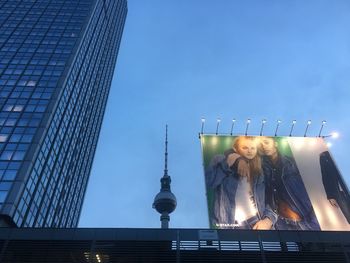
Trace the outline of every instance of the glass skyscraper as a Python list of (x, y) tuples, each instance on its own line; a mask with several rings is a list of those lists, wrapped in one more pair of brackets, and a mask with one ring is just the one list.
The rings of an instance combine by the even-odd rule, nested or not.
[(127, 0), (0, 0), (0, 226), (35, 227), (77, 227), (81, 210), (110, 87), (127, 12)]

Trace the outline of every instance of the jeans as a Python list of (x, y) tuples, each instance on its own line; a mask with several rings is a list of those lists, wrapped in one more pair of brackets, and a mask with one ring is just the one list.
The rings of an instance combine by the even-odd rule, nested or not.
[(289, 219), (283, 218), (284, 217), (279, 217), (275, 225), (275, 229), (278, 230), (311, 230), (307, 228), (303, 222), (304, 221), (297, 221)]

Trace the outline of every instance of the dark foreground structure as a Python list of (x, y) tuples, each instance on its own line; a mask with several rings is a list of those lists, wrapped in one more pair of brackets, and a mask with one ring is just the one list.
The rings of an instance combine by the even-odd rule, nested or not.
[(222, 230), (174, 229), (39, 229), (28, 228), (24, 229), (4, 228), (0, 232), (0, 262), (66, 262), (92, 262), (96, 263), (109, 262), (127, 263), (134, 262), (249, 262), (350, 262), (350, 232), (316, 232), (268, 231)]

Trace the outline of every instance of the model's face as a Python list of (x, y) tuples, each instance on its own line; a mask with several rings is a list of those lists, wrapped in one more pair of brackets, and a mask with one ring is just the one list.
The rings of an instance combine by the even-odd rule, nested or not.
[(261, 148), (264, 154), (268, 156), (272, 156), (276, 154), (277, 152), (276, 144), (274, 140), (271, 138), (263, 138), (261, 141)]
[(237, 151), (239, 154), (247, 159), (251, 160), (252, 159), (256, 156), (257, 152), (257, 145), (256, 141), (247, 139), (242, 139), (239, 143)]

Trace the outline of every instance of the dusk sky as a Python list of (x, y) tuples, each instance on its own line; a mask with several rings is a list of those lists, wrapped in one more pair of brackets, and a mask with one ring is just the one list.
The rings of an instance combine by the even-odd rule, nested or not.
[(169, 173), (172, 178), (172, 190), (178, 201), (177, 209), (171, 216), (170, 227), (193, 228), (208, 228), (208, 220), (200, 142), (198, 138), (202, 117), (206, 118), (204, 132), (209, 133), (215, 132), (216, 118), (221, 117), (219, 133), (229, 133), (232, 119), (237, 119), (234, 134), (244, 134), (246, 118), (252, 119), (248, 134), (259, 134), (262, 119), (268, 119), (264, 131), (265, 135), (273, 135), (277, 120), (282, 119), (279, 135), (288, 135), (293, 118), (297, 120), (293, 135), (303, 136), (307, 120), (312, 120), (308, 135), (317, 137), (322, 120), (327, 120), (323, 135), (338, 131), (341, 136), (336, 140), (329, 140), (332, 144), (331, 151), (349, 186), (350, 180), (349, 152), (350, 146), (350, 2), (346, 0), (216, 0), (129, 0), (127, 18), (113, 81), (80, 221), (79, 227), (160, 227), (159, 215), (152, 207), (153, 200), (160, 188), (160, 179), (163, 174), (165, 125), (169, 124)]

